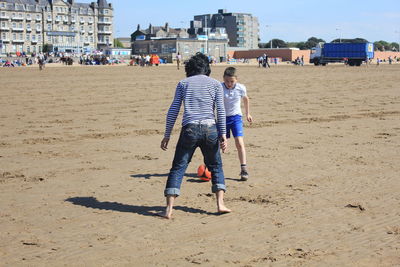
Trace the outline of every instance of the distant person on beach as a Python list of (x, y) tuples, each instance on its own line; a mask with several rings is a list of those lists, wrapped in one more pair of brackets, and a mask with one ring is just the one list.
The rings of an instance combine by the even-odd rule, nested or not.
[(180, 63), (182, 59), (182, 58), (179, 52), (178, 52), (176, 56), (177, 69), (179, 70), (180, 68)]
[(241, 98), (243, 100), (246, 116), (247, 121), (251, 123), (253, 122), (252, 116), (250, 115), (249, 106), (249, 99), (247, 95), (246, 88), (243, 84), (237, 83), (237, 72), (236, 68), (232, 67), (227, 67), (224, 72), (223, 77), (224, 82), (222, 84), (224, 91), (224, 102), (226, 117), (227, 138), (230, 139), (230, 132), (232, 132), (233, 137), (234, 137), (240, 163), (241, 170), (240, 175), (242, 181), (248, 180), (249, 176), (247, 169), (247, 165), (246, 154), (245, 146), (243, 138), (244, 135), (243, 130), (243, 126), (241, 106)]
[(266, 67), (270, 68), (270, 66), (268, 60), (268, 55), (267, 54), (263, 54), (263, 67), (266, 68)]
[(43, 58), (40, 54), (38, 57), (38, 60), (39, 70), (43, 70), (44, 66), (45, 66), (44, 57)]
[(227, 147), (224, 103), (223, 96), (223, 89), (220, 82), (209, 77), (211, 70), (208, 59), (204, 54), (196, 53), (185, 65), (185, 69), (187, 78), (179, 82), (176, 88), (175, 96), (167, 114), (166, 127), (164, 137), (161, 142), (161, 150), (167, 150), (172, 130), (180, 110), (181, 105), (183, 104), (184, 110), (180, 135), (176, 148), (173, 163), (169, 173), (164, 195), (165, 195), (167, 204), (165, 212), (159, 215), (170, 220), (171, 217), (175, 198), (180, 195), (180, 189), (183, 177), (187, 167), (197, 147), (200, 147), (206, 166), (211, 172), (212, 188), (212, 192), (216, 194), (217, 206), (218, 213), (228, 213), (232, 211), (224, 205), (224, 194), (226, 190), (224, 173), (222, 167), (222, 161), (220, 153), (220, 149), (224, 152)]
[(258, 64), (259, 69), (263, 64), (263, 57), (261, 56), (257, 58)]

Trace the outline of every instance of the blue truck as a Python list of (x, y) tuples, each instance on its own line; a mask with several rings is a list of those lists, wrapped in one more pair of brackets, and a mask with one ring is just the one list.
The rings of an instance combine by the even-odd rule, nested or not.
[(367, 61), (372, 58), (374, 58), (374, 44), (372, 43), (319, 43), (316, 47), (312, 49), (310, 57), (310, 62), (317, 66), (322, 65), (324, 66), (329, 63), (340, 62), (344, 62), (351, 66), (360, 66), (363, 61)]

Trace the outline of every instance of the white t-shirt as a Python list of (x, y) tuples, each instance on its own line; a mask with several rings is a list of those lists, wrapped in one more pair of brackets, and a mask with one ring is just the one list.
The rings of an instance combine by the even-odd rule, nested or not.
[(246, 88), (243, 84), (237, 83), (236, 83), (234, 88), (230, 89), (227, 88), (223, 82), (222, 84), (224, 91), (224, 102), (226, 114), (226, 116), (242, 115), (241, 106), (241, 98), (245, 96), (246, 96)]

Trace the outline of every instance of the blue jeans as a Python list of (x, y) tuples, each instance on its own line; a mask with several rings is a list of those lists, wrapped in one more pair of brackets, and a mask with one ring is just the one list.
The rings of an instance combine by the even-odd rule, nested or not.
[(181, 183), (187, 167), (190, 162), (197, 147), (200, 147), (204, 158), (204, 162), (211, 173), (212, 191), (214, 193), (220, 190), (226, 191), (225, 180), (222, 165), (222, 161), (220, 153), (218, 133), (217, 126), (214, 124), (210, 125), (206, 124), (190, 124), (183, 126), (178, 141), (172, 166), (169, 173), (165, 191), (164, 192), (164, 196), (173, 195), (180, 196), (180, 191)]

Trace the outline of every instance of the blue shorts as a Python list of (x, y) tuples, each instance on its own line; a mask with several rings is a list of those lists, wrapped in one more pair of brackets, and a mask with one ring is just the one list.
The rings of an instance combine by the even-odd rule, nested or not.
[(235, 116), (230, 116), (226, 117), (227, 138), (230, 138), (230, 133), (232, 130), (233, 137), (239, 137), (244, 135), (243, 132), (243, 127), (242, 116), (240, 115), (233, 115)]

